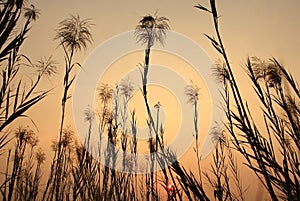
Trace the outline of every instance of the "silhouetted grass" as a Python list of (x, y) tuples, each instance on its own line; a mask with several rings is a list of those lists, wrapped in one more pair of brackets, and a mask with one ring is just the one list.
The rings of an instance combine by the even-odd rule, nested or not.
[[(245, 190), (239, 168), (244, 165), (236, 160), (236, 153), (244, 158), (244, 164), (256, 175), (267, 191), (271, 200), (300, 200), (299, 169), (300, 108), (299, 103), (300, 94), (297, 82), (275, 58), (265, 60), (255, 57), (248, 58), (245, 66), (260, 108), (264, 125), (258, 124), (256, 116), (252, 116), (251, 108), (245, 100), (236, 79), (224, 46), (219, 29), (219, 18), (215, 0), (210, 0), (210, 9), (198, 4), (196, 7), (212, 15), (216, 38), (206, 35), (214, 47), (221, 55), (221, 59), (214, 70), (218, 80), (223, 84), (226, 117), (224, 128), (215, 128), (210, 135), (216, 142), (216, 147), (213, 151), (211, 166), (206, 170), (202, 170), (199, 152), (198, 109), (199, 87), (193, 83), (185, 88), (185, 93), (194, 107), (193, 116), (197, 173), (186, 169), (178, 160), (174, 151), (164, 146), (164, 130), (160, 121), (160, 103), (155, 104), (156, 119), (153, 119), (147, 93), (151, 48), (155, 42), (164, 43), (169, 27), (167, 18), (147, 15), (141, 18), (135, 32), (136, 40), (146, 45), (144, 63), (140, 66), (142, 85), (141, 92), (143, 96), (146, 110), (149, 133), (149, 157), (145, 168), (151, 173), (138, 174), (139, 169), (138, 158), (137, 117), (134, 109), (128, 116), (128, 105), (134, 89), (130, 80), (123, 80), (114, 87), (102, 83), (98, 89), (98, 111), (89, 108), (83, 112), (88, 125), (87, 136), (82, 144), (77, 141), (72, 130), (64, 125), (66, 103), (70, 96), (69, 90), (76, 75), (73, 68), (80, 65), (74, 61), (74, 55), (93, 41), (89, 29), (91, 24), (89, 20), (82, 20), (77, 16), (72, 16), (59, 24), (56, 38), (64, 51), (65, 62), (62, 100), (61, 104), (62, 112), (58, 140), (53, 142), (54, 157), (52, 161), (49, 174), (42, 173), (45, 155), (37, 146), (38, 140), (36, 134), (29, 128), (19, 127), (15, 132), (15, 136), (10, 136), (5, 129), (18, 118), (25, 116), (25, 112), (45, 97), (48, 91), (37, 93), (36, 89), (42, 77), (46, 77), (56, 73), (56, 64), (51, 57), (42, 59), (34, 64), (26, 57), (22, 56), (19, 52), (32, 23), (38, 16), (39, 12), (35, 7), (25, 8), (22, 0), (0, 2), (1, 11), (0, 24), (0, 63), (3, 67), (1, 75), (0, 108), (0, 156), (8, 152), (0, 188), (1, 200), (162, 200), (164, 196), (168, 200), (246, 200)], [(37, 75), (27, 89), (22, 86), (25, 81), (19, 78), (21, 61), (25, 59), (36, 70)], [(99, 139), (97, 153), (92, 152), (95, 144), (91, 142), (92, 126), (96, 120), (99, 126), (98, 131)], [(23, 12), (26, 20), (20, 32), (12, 34)], [(46, 184), (41, 184), (42, 175), (48, 178)], [(116, 171), (116, 166), (121, 163), (123, 172)], [(155, 172), (155, 164), (159, 165), (163, 170)], [(96, 159), (104, 156), (105, 164)], [(13, 145), (6, 151), (9, 141)], [(108, 144), (102, 143), (105, 137)], [(116, 160), (120, 154), (121, 161)]]

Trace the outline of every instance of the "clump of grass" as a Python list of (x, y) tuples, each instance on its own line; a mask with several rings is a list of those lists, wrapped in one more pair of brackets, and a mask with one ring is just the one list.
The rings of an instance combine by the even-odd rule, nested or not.
[[(24, 9), (26, 21), (20, 32), (13, 36), (14, 26), (7, 26), (7, 23), (17, 24), (23, 5), (23, 1), (2, 1), (0, 12), (9, 22), (0, 21), (6, 29), (0, 30), (0, 63), (3, 67), (1, 77), (2, 86), (0, 92), (0, 130), (2, 134), (0, 138), (0, 154), (4, 154), (4, 147), (10, 142), (15, 142), (14, 146), (9, 149), (4, 177), (0, 190), (3, 200), (39, 200), (39, 192), (43, 191), (42, 200), (162, 200), (160, 188), (165, 192), (168, 200), (245, 200), (245, 194), (234, 153), (239, 153), (244, 157), (246, 166), (255, 173), (273, 200), (299, 200), (299, 142), (300, 94), (297, 82), (275, 58), (265, 60), (255, 57), (248, 58), (245, 66), (261, 109), (264, 125), (260, 126), (252, 115), (251, 108), (244, 100), (223, 44), (219, 28), (219, 19), (215, 0), (210, 0), (210, 9), (198, 4), (196, 7), (212, 15), (217, 38), (206, 35), (222, 58), (215, 69), (215, 74), (223, 85), (226, 115), (225, 130), (217, 129), (213, 131), (212, 136), (217, 142), (216, 148), (213, 152), (212, 163), (209, 170), (205, 172), (200, 169), (198, 125), (198, 109), (199, 87), (193, 83), (186, 88), (185, 92), (194, 107), (194, 123), (195, 145), (199, 176), (185, 169), (178, 161), (175, 153), (164, 145), (164, 131), (159, 118), (162, 105), (158, 102), (154, 106), (156, 113), (156, 120), (153, 119), (148, 101), (147, 88), (151, 49), (155, 42), (163, 43), (169, 26), (167, 18), (147, 15), (140, 20), (135, 33), (138, 42), (146, 45), (144, 65), (140, 67), (143, 86), (141, 90), (148, 116), (147, 120), (149, 131), (149, 148), (150, 156), (145, 168), (152, 173), (138, 176), (138, 157), (137, 117), (134, 109), (128, 117), (128, 103), (134, 90), (130, 82), (122, 81), (114, 89), (106, 84), (101, 84), (98, 91), (99, 112), (94, 112), (91, 107), (84, 112), (86, 120), (89, 124), (86, 139), (83, 144), (79, 144), (74, 138), (73, 130), (65, 128), (64, 123), (66, 103), (70, 96), (69, 90), (75, 78), (74, 67), (80, 65), (73, 61), (75, 53), (86, 48), (92, 40), (89, 30), (91, 24), (89, 20), (80, 20), (79, 16), (72, 16), (60, 23), (56, 37), (64, 51), (65, 61), (65, 71), (62, 101), (62, 112), (59, 139), (53, 143), (54, 157), (45, 190), (41, 188), (42, 165), (46, 156), (37, 146), (38, 140), (34, 131), (29, 128), (19, 127), (11, 139), (4, 129), (18, 118), (24, 116), (26, 111), (45, 97), (49, 91), (37, 93), (36, 89), (42, 77), (48, 77), (56, 73), (56, 64), (51, 57), (42, 59), (33, 65), (28, 58), (21, 56), (19, 50), (24, 41), (31, 24), (38, 17), (39, 11), (33, 6)], [(24, 80), (17, 80), (24, 57), (37, 74), (29, 88), (22, 87)], [(99, 149), (97, 157), (91, 150), (92, 125), (96, 118), (99, 122)], [(117, 160), (121, 149), (123, 172), (116, 172)], [(212, 188), (212, 199), (210, 190), (202, 181), (201, 173)], [(105, 159), (105, 165), (94, 159), (103, 155)], [(161, 172), (154, 172), (156, 163), (162, 168)], [(103, 135), (107, 135), (107, 146), (102, 144)]]
[[(5, 179), (1, 185), (2, 198), (5, 200), (13, 200), (17, 199), (24, 200), (36, 200), (38, 197), (38, 193), (40, 189), (41, 173), (41, 166), (45, 159), (45, 155), (43, 151), (39, 148), (37, 148), (38, 140), (37, 136), (34, 131), (27, 127), (28, 128), (19, 127), (15, 132), (15, 145), (11, 151), (11, 148), (8, 152), (8, 154), (5, 175)], [(10, 153), (14, 153), (13, 155)], [(12, 164), (9, 163), (12, 162)]]
[(79, 51), (87, 49), (88, 44), (92, 42), (92, 36), (90, 30), (91, 24), (89, 19), (85, 19), (81, 20), (79, 16), (70, 15), (70, 17), (60, 22), (59, 27), (58, 25), (57, 33), (54, 39), (59, 41), (59, 46), (61, 46), (64, 52), (65, 65), (64, 72), (63, 89), (63, 93), (61, 103), (62, 110), (61, 117), (58, 142), (55, 150), (54, 157), (52, 163), (50, 176), (47, 183), (43, 198), (53, 199), (53, 197), (57, 200), (63, 200), (64, 196), (64, 187), (68, 184), (64, 183), (61, 183), (65, 180), (63, 178), (65, 175), (69, 165), (67, 159), (61, 154), (65, 153), (66, 146), (64, 145), (66, 138), (68, 132), (65, 130), (64, 125), (66, 106), (68, 100), (71, 96), (69, 93), (70, 88), (75, 78), (74, 68), (77, 66), (81, 67), (79, 63), (73, 61), (74, 59), (74, 55)]
[[(8, 1), (0, 3), (0, 22), (1, 26), (0, 31), (0, 64), (1, 68), (0, 79), (1, 84), (0, 95), (0, 154), (4, 152), (4, 147), (8, 144), (11, 139), (5, 129), (17, 119), (23, 117), (27, 117), (26, 112), (35, 105), (47, 96), (49, 92), (49, 90), (38, 91), (37, 89), (42, 77), (48, 76), (55, 74), (55, 70), (49, 71), (49, 69), (54, 69), (55, 64), (51, 58), (48, 59), (47, 63), (52, 63), (52, 65), (46, 67), (45, 65), (37, 65), (44, 69), (43, 70), (37, 69), (35, 64), (32, 63), (29, 58), (22, 54), (20, 50), (24, 42), (28, 35), (28, 33), (32, 24), (39, 16), (39, 10), (32, 5), (30, 7), (26, 7), (21, 1), (18, 3), (14, 1)], [(29, 81), (27, 80), (23, 76), (22, 68), (27, 68), (28, 71), (34, 69), (36, 75), (29, 80), (30, 84), (24, 84)], [(25, 19), (25, 25), (21, 23), (22, 19)]]
[[(299, 89), (294, 79), (275, 58), (265, 61), (256, 57), (247, 59), (246, 67), (255, 93), (259, 100), (265, 125), (264, 127), (259, 127), (257, 121), (252, 117), (252, 113), (247, 102), (243, 100), (242, 94), (235, 77), (222, 40), (219, 28), (219, 17), (216, 6), (215, 0), (210, 0), (210, 9), (198, 4), (197, 8), (208, 12), (212, 15), (217, 39), (207, 35), (212, 44), (222, 57), (224, 64), (218, 74), (222, 76), (224, 83), (225, 96), (224, 96), (227, 121), (225, 125), (235, 149), (243, 156), (246, 161), (246, 165), (256, 174), (268, 192), (271, 199), (276, 200), (282, 199), (295, 200), (299, 199), (299, 168), (298, 164), (299, 140), (299, 134), (300, 130), (298, 125), (299, 113), (291, 108), (298, 108), (297, 103), (299, 99)], [(283, 86), (284, 81), (287, 88), (293, 89), (293, 93), (289, 93)]]

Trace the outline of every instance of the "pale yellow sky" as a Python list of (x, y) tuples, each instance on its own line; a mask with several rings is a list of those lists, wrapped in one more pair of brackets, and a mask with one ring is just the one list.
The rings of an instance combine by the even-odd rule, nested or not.
[[(31, 3), (41, 10), (41, 16), (33, 26), (23, 47), (22, 51), (34, 61), (41, 57), (53, 55), (54, 59), (59, 62), (59, 74), (49, 82), (45, 80), (44, 87), (56, 87), (48, 98), (33, 109), (29, 113), (38, 126), (41, 144), (45, 150), (50, 150), (50, 141), (56, 137), (59, 129), (61, 89), (64, 63), (61, 49), (57, 47), (57, 42), (53, 40), (55, 33), (55, 29), (60, 21), (72, 14), (78, 14), (83, 18), (91, 18), (94, 25), (92, 31), (94, 42), (87, 51), (79, 54), (76, 59), (82, 64), (93, 49), (106, 40), (118, 34), (134, 29), (140, 17), (146, 14), (152, 14), (158, 11), (158, 15), (166, 16), (170, 21), (170, 26), (172, 30), (185, 35), (200, 45), (214, 61), (220, 57), (202, 33), (214, 34), (212, 23), (210, 15), (194, 8), (197, 2), (207, 6), (207, 1), (188, 0), (184, 1), (175, 0), (132, 0), (128, 1), (120, 0), (47, 0), (32, 0)], [(300, 1), (296, 0), (289, 0), (285, 1), (279, 0), (254, 0), (250, 1), (244, 0), (226, 0), (216, 2), (221, 17), (220, 22), (221, 31), (230, 60), (235, 69), (235, 73), (240, 81), (242, 89), (249, 89), (249, 82), (245, 81), (245, 73), (242, 67), (247, 56), (258, 56), (263, 58), (276, 57), (293, 75), (297, 80), (300, 76), (300, 71), (297, 65), (299, 56), (300, 38), (300, 17), (299, 13)], [(73, 125), (71, 101), (68, 106), (67, 123)], [(247, 90), (243, 90), (245, 97), (250, 100), (252, 94)], [(142, 57), (136, 63), (142, 61)]]

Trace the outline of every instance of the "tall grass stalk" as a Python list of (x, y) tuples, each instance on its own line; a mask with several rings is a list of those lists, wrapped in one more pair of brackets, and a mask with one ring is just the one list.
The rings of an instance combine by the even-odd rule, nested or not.
[[(241, 153), (246, 161), (246, 165), (256, 174), (268, 192), (271, 200), (278, 200), (283, 198), (289, 200), (297, 200), (299, 197), (299, 175), (294, 172), (299, 172), (299, 167), (294, 163), (298, 160), (299, 146), (299, 127), (297, 123), (299, 118), (299, 113), (290, 108), (298, 108), (297, 103), (299, 99), (299, 89), (294, 79), (277, 60), (273, 58), (267, 62), (256, 58), (248, 58), (246, 66), (254, 91), (259, 100), (264, 121), (266, 127), (259, 127), (256, 120), (252, 117), (252, 113), (247, 102), (243, 100), (240, 88), (239, 88), (226, 52), (219, 29), (219, 17), (216, 6), (215, 0), (210, 0), (210, 9), (199, 4), (196, 7), (212, 14), (217, 39), (207, 35), (213, 46), (222, 56), (224, 63), (224, 68), (227, 73), (225, 81), (225, 90), (226, 114), (227, 120), (226, 127), (231, 136), (233, 144), (239, 153)], [(295, 93), (291, 94), (287, 93), (282, 86), (285, 81), (288, 88), (292, 88)], [(232, 110), (232, 105), (236, 108)]]

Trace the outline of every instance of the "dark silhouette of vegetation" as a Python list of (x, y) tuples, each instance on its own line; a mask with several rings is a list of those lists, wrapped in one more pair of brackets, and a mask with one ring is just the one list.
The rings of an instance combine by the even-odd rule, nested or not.
[[(37, 73), (38, 74), (31, 79), (31, 85), (25, 85), (26, 80), (20, 77), (21, 73), (19, 68), (23, 67), (36, 66), (30, 60), (29, 58), (19, 52), (21, 47), (27, 37), (31, 24), (39, 17), (39, 12), (33, 5), (30, 7), (25, 7), (23, 1), (1, 1), (0, 20), (0, 44), (1, 84), (2, 82), (0, 93), (0, 130), (1, 134), (0, 139), (0, 154), (3, 153), (4, 146), (11, 140), (5, 130), (5, 128), (17, 119), (21, 117), (26, 117), (26, 111), (39, 102), (48, 94), (49, 90), (38, 92), (36, 88), (40, 82), (41, 78), (49, 68), (53, 69), (52, 66), (40, 66), (45, 69), (38, 68)], [(26, 24), (22, 25), (21, 21), (24, 16)], [(17, 26), (21, 26), (20, 31), (16, 31)], [(54, 70), (51, 74), (56, 72)]]
[[(27, 37), (33, 23), (39, 17), (39, 10), (32, 5), (28, 8), (23, 0), (17, 0), (15, 1), (0, 1), (0, 63), (1, 69), (0, 78), (1, 82), (0, 99), (0, 155), (3, 156), (7, 154), (7, 162), (3, 178), (1, 175), (1, 196), (2, 200), (36, 200), (40, 189), (41, 167), (45, 157), (41, 149), (37, 148), (37, 139), (34, 132), (30, 129), (21, 127), (15, 131), (15, 135), (11, 136), (9, 127), (19, 118), (31, 118), (25, 114), (27, 111), (38, 103), (48, 95), (49, 90), (36, 90), (43, 77), (48, 77), (56, 73), (55, 63), (51, 57), (42, 59), (36, 63), (31, 62), (29, 58), (20, 52), (21, 47)], [(23, 68), (27, 68), (28, 71), (33, 70), (34, 75), (29, 80), (25, 78)], [(7, 149), (8, 145), (11, 148)]]
[(87, 48), (87, 45), (92, 42), (92, 36), (90, 30), (91, 23), (89, 19), (81, 20), (79, 16), (72, 16), (60, 22), (59, 26), (57, 30), (57, 34), (54, 39), (59, 40), (59, 44), (63, 49), (64, 53), (65, 65), (65, 71), (63, 85), (64, 83), (64, 89), (61, 102), (62, 110), (58, 144), (55, 148), (55, 153), (54, 158), (52, 163), (51, 172), (46, 188), (46, 190), (43, 197), (52, 200), (54, 196), (55, 200), (63, 200), (65, 195), (64, 191), (64, 187), (66, 184), (63, 180), (70, 172), (66, 166), (68, 166), (68, 157), (70, 153), (66, 154), (66, 151), (68, 151), (69, 140), (68, 139), (72, 132), (64, 128), (64, 124), (66, 105), (67, 101), (71, 96), (69, 93), (70, 88), (75, 78), (76, 74), (73, 75), (74, 67), (78, 66), (81, 67), (79, 63), (73, 61), (74, 55), (77, 52)]
[[(146, 45), (145, 54), (144, 65), (140, 65), (141, 70), (142, 82), (142, 92), (144, 99), (145, 104), (148, 117), (147, 123), (149, 128), (149, 141), (150, 163), (150, 177), (146, 177), (151, 180), (147, 183), (147, 200), (158, 200), (157, 189), (157, 185), (155, 185), (155, 178), (154, 171), (155, 157), (158, 150), (158, 143), (162, 148), (162, 144), (159, 138), (158, 124), (156, 127), (151, 110), (148, 101), (147, 87), (148, 81), (148, 76), (150, 61), (150, 57), (151, 49), (155, 42), (160, 42), (158, 43), (163, 44), (166, 37), (167, 31), (170, 28), (168, 24), (168, 19), (165, 17), (147, 15), (142, 17), (137, 26), (135, 32), (137, 42), (142, 43), (140, 44)], [(154, 131), (155, 138), (152, 133)]]
[[(259, 127), (257, 121), (253, 118), (251, 110), (247, 102), (243, 100), (241, 91), (235, 77), (222, 40), (219, 28), (219, 17), (216, 6), (215, 0), (210, 0), (210, 9), (199, 4), (195, 7), (212, 15), (217, 38), (206, 35), (216, 50), (221, 54), (223, 61), (217, 65), (216, 74), (223, 83), (225, 92), (224, 98), (225, 102), (224, 109), (226, 113), (227, 120), (224, 124), (228, 133), (230, 134), (230, 141), (238, 152), (244, 157), (246, 166), (250, 168), (257, 176), (268, 192), (271, 200), (299, 200), (300, 196), (299, 179), (299, 165), (298, 161), (299, 145), (299, 114), (298, 110), (299, 90), (295, 80), (275, 58), (265, 61), (255, 57), (247, 59), (246, 68), (254, 90), (259, 100), (264, 121), (264, 127)], [(217, 168), (212, 170), (217, 178), (217, 182), (210, 182), (214, 188), (214, 195), (217, 200), (233, 200), (233, 194), (229, 192), (228, 177), (220, 169), (224, 169), (224, 157), (217, 148), (214, 163)], [(188, 180), (196, 181), (195, 176), (191, 173), (181, 172), (181, 167), (172, 165), (180, 177), (182, 185)], [(205, 194), (201, 191), (203, 187), (198, 187), (198, 183), (194, 182), (185, 191), (187, 195), (191, 191), (199, 188), (198, 199), (205, 199)], [(244, 199), (241, 188), (239, 187), (239, 199)], [(233, 165), (234, 160), (232, 158), (229, 164)], [(221, 180), (223, 176), (225, 183), (222, 185)], [(285, 81), (286, 87), (282, 86)], [(233, 172), (235, 176), (238, 173)]]
[(200, 96), (200, 88), (196, 85), (198, 84), (193, 83), (193, 81), (191, 81), (191, 84), (186, 86), (185, 88), (185, 92), (184, 92), (188, 100), (186, 101), (194, 106), (194, 115), (193, 119), (194, 127), (195, 145), (194, 150), (196, 152), (198, 171), (199, 171), (200, 183), (201, 181), (201, 174), (200, 159), (201, 159), (199, 147), (200, 146), (199, 137), (199, 132), (198, 125), (199, 127), (199, 122), (198, 117), (199, 119), (198, 103)]
[[(193, 107), (193, 134), (195, 138), (195, 166), (197, 170), (188, 170), (178, 160), (175, 152), (166, 146), (164, 139), (164, 129), (161, 122), (160, 110), (164, 107), (159, 101), (152, 107), (149, 105), (148, 88), (151, 49), (156, 42), (163, 44), (170, 28), (166, 17), (146, 15), (140, 19), (135, 31), (136, 41), (146, 46), (144, 61), (139, 67), (141, 74), (142, 85), (141, 90), (145, 106), (149, 136), (148, 145), (149, 157), (145, 167), (138, 163), (138, 149), (139, 145), (136, 110), (129, 111), (129, 102), (135, 90), (135, 86), (127, 79), (122, 80), (113, 87), (103, 83), (97, 88), (97, 111), (89, 107), (82, 112), (88, 125), (86, 138), (83, 143), (78, 142), (72, 129), (65, 125), (65, 113), (68, 101), (71, 96), (70, 90), (76, 75), (75, 68), (81, 65), (74, 61), (77, 53), (85, 49), (92, 43), (91, 22), (88, 18), (83, 20), (78, 16), (71, 16), (60, 23), (55, 37), (63, 51), (65, 63), (61, 104), (61, 114), (58, 139), (52, 143), (54, 154), (50, 168), (50, 173), (43, 173), (43, 163), (46, 156), (38, 146), (38, 138), (36, 133), (28, 127), (19, 126), (11, 135), (7, 128), (19, 117), (27, 117), (26, 112), (48, 95), (49, 90), (38, 91), (37, 88), (43, 77), (48, 78), (57, 72), (57, 63), (50, 57), (44, 57), (35, 63), (20, 53), (20, 48), (23, 44), (32, 24), (39, 17), (39, 10), (32, 5), (28, 7), (22, 0), (0, 1), (0, 57), (1, 75), (0, 108), (0, 156), (7, 156), (4, 171), (1, 175), (0, 196), (2, 200), (165, 200), (244, 200), (248, 198), (246, 194), (248, 188), (243, 186), (240, 168), (244, 166), (254, 173), (266, 190), (271, 200), (300, 200), (299, 175), (300, 115), (299, 102), (300, 94), (297, 82), (275, 58), (265, 60), (255, 57), (248, 58), (245, 65), (247, 74), (252, 85), (261, 113), (254, 111), (244, 97), (237, 81), (223, 42), (219, 28), (219, 16), (215, 0), (210, 0), (209, 8), (198, 4), (196, 8), (206, 12), (212, 16), (216, 38), (205, 34), (221, 57), (214, 70), (216, 78), (223, 85), (225, 105), (222, 105), (226, 113), (224, 125), (214, 128), (210, 135), (216, 146), (212, 154), (211, 166), (207, 169), (202, 169), (199, 150), (199, 106), (200, 88), (193, 82), (185, 87), (185, 95)], [(28, 81), (21, 77), (20, 67), (32, 67), (36, 75)], [(98, 125), (99, 142), (93, 143), (92, 128), (96, 120)], [(245, 160), (241, 162), (236, 159), (238, 154)], [(119, 163), (122, 167), (121, 171), (115, 170)], [(138, 174), (141, 169), (150, 173)], [(46, 179), (46, 184), (41, 183), (43, 175)], [(258, 115), (262, 115), (263, 125), (259, 120)], [(104, 165), (100, 162), (99, 158), (104, 158)], [(158, 165), (162, 170), (155, 171)], [(24, 25), (20, 20), (25, 19)]]

